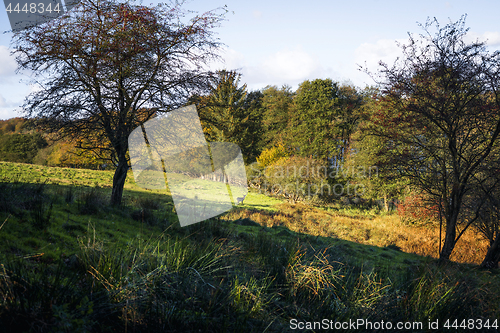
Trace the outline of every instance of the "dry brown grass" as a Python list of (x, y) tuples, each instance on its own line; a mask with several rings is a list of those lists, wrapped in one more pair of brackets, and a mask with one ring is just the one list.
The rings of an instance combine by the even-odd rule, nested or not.
[[(371, 217), (361, 215), (355, 216), (349, 216), (333, 212), (329, 212), (300, 203), (294, 204), (284, 203), (277, 206), (279, 212), (254, 211), (243, 209), (234, 211), (227, 215), (228, 219), (248, 218), (266, 227), (284, 226), (293, 231), (317, 236), (334, 237), (363, 244), (385, 247), (391, 245), (399, 247), (404, 252), (437, 258), (439, 254), (439, 225), (428, 224), (424, 225), (409, 225), (403, 224), (398, 215), (390, 215)], [(466, 231), (457, 244), (451, 256), (451, 260), (462, 263), (480, 264), (486, 253), (488, 242), (471, 228)], [(442, 236), (444, 239), (444, 227)]]

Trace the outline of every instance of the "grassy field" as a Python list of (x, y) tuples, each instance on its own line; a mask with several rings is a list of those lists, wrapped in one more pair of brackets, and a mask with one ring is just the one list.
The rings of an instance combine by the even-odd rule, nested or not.
[[(325, 319), (340, 322), (355, 320), (417, 323), (409, 332), (447, 331), (442, 327), (448, 319), (460, 321), (448, 331), (475, 331), (459, 327), (463, 319), (480, 319), (491, 327), (475, 330), (495, 333), (494, 322), (500, 320), (500, 276), (498, 271), (483, 271), (476, 269), (486, 249), (486, 243), (473, 232), (465, 233), (452, 258), (455, 262), (443, 267), (437, 265), (438, 229), (432, 225), (404, 225), (396, 215), (381, 214), (374, 210), (349, 209), (341, 206), (315, 207), (301, 203), (292, 204), (254, 192), (249, 193), (243, 204), (220, 216), (183, 228), (179, 226), (172, 200), (166, 191), (142, 189), (135, 184), (130, 173), (125, 186), (123, 206), (114, 208), (108, 206), (113, 172), (48, 167), (0, 162), (0, 331), (15, 332), (286, 332), (302, 323), (306, 332), (318, 332), (322, 329), (306, 326)], [(352, 332), (373, 332), (375, 328), (363, 325)], [(441, 325), (439, 330), (429, 328), (428, 323), (437, 321)]]

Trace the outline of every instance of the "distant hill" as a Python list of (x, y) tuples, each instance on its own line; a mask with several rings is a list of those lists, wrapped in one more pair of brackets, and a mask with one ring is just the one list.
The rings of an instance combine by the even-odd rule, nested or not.
[(7, 134), (21, 133), (24, 125), (26, 123), (26, 119), (21, 117), (15, 117), (17, 118), (13, 118), (6, 120), (0, 120), (0, 135)]
[(51, 166), (66, 167), (73, 167), (93, 169), (101, 169), (103, 164), (112, 165), (108, 161), (97, 157), (89, 151), (83, 151), (77, 148), (75, 143), (68, 140), (62, 140), (56, 141), (52, 140), (48, 134), (35, 130), (27, 128), (28, 119), (19, 117), (4, 120), (0, 120), (0, 161), (13, 162), (28, 163)]
[(33, 163), (35, 157), (39, 151), (48, 145), (46, 141), (41, 134), (33, 131), (30, 132), (25, 129), (26, 119), (18, 117), (0, 121), (0, 160), (4, 161), (28, 163)]

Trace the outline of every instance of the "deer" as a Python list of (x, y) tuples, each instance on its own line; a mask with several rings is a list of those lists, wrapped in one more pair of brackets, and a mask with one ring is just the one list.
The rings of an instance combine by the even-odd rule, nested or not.
[(237, 197), (236, 199), (236, 203), (237, 205), (241, 203), (243, 203), (244, 199), (245, 199), (246, 195), (245, 195), (241, 197)]

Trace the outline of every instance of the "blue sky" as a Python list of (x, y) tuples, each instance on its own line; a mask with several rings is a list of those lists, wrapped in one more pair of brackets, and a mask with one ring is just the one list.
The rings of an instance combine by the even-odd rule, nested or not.
[[(404, 42), (408, 37), (407, 32), (420, 33), (417, 22), (424, 23), (428, 17), (436, 17), (442, 25), (459, 19), (461, 15), (467, 14), (466, 24), (470, 29), (470, 39), (489, 40), (489, 46), (493, 49), (500, 49), (500, 2), (496, 0), (441, 1), (431, 0), (410, 1), (374, 0), (358, 1), (354, 0), (346, 1), (237, 0), (192, 0), (186, 4), (186, 8), (202, 12), (226, 5), (229, 11), (222, 26), (216, 30), (220, 39), (226, 46), (221, 54), (225, 60), (224, 64), (212, 64), (212, 69), (220, 68), (237, 69), (243, 74), (242, 81), (251, 90), (261, 89), (267, 85), (289, 85), (294, 89), (305, 79), (330, 78), (339, 82), (349, 82), (361, 88), (375, 83), (368, 75), (358, 70), (358, 65), (366, 64), (371, 70), (376, 70), (379, 59), (392, 63), (400, 52), (394, 41)], [(29, 76), (15, 73), (16, 63), (10, 55), (9, 46), (12, 33), (0, 34), (0, 120), (22, 115), (18, 111), (24, 98), (33, 88), (26, 84)], [(0, 32), (10, 31), (7, 12), (0, 10)], [(150, 4), (152, 0), (145, 0), (142, 4)]]

